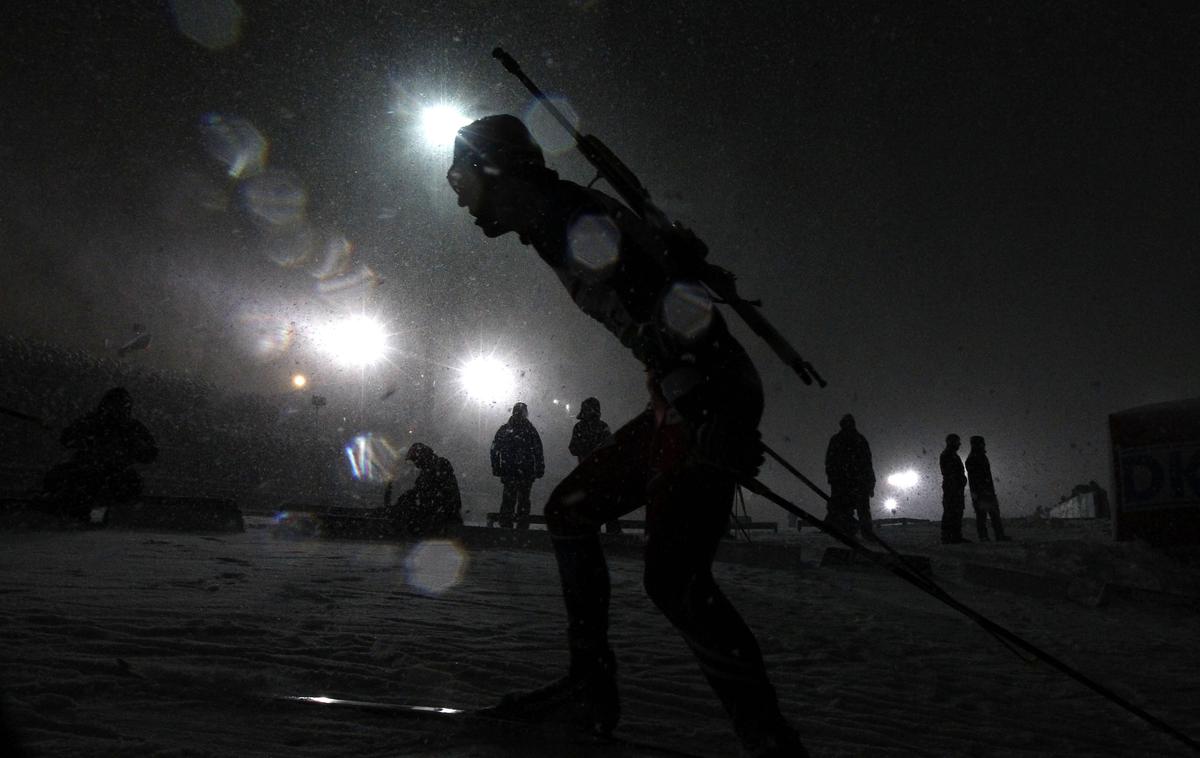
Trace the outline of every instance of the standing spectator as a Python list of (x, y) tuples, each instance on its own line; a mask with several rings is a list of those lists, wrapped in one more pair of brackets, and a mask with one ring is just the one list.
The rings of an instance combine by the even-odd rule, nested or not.
[(499, 523), (502, 528), (514, 528), (514, 511), (516, 516), (515, 528), (527, 529), (529, 525), (530, 493), (534, 481), (544, 475), (544, 462), (542, 441), (529, 419), (526, 403), (519, 402), (514, 405), (509, 421), (498, 429), (491, 446), (490, 454), (493, 475), (500, 478), (503, 486)]
[(943, 495), (943, 515), (941, 523), (941, 543), (946, 544), (960, 544), (970, 542), (962, 537), (962, 522), (965, 505), (965, 495), (964, 490), (967, 484), (967, 475), (961, 459), (958, 454), (961, 444), (961, 438), (956, 434), (949, 434), (946, 438), (946, 447), (941, 454), (940, 461)]
[(864, 538), (874, 538), (869, 499), (874, 496), (876, 482), (868, 440), (856, 430), (855, 420), (851, 414), (845, 414), (840, 421), (840, 431), (831, 437), (826, 454), (825, 468), (831, 492), (828, 507), (827, 521), (851, 536), (860, 531)]
[(68, 425), (61, 434), (61, 445), (73, 451), (72, 459), (56, 466), (45, 475), (44, 488), (47, 498), (61, 514), (73, 520), (89, 522), (92, 507), (129, 502), (141, 495), (143, 482), (133, 464), (154, 462), (158, 452), (154, 438), (143, 423), (132, 416), (132, 397), (124, 387), (114, 387), (103, 395), (96, 409)]
[(996, 542), (1008, 541), (1012, 538), (1005, 536), (999, 513), (998, 502), (983, 437), (977, 435), (970, 438), (971, 451), (966, 460), (966, 469), (969, 479), (969, 487), (976, 516), (978, 537), (981, 542), (989, 541), (986, 525), (990, 515)]
[[(607, 424), (600, 419), (601, 414), (600, 403), (596, 397), (588, 397), (581, 403), (580, 412), (577, 416), (578, 422), (574, 427), (568, 451), (581, 463), (598, 448), (610, 442), (612, 434)], [(619, 520), (614, 519), (605, 524), (606, 533), (614, 534), (622, 532)]]

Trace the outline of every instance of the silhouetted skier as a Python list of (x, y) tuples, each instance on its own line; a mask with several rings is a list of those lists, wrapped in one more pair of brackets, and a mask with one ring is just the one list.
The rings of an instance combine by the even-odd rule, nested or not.
[(132, 416), (132, 397), (124, 387), (115, 387), (105, 393), (95, 410), (73, 422), (63, 430), (60, 438), (62, 445), (73, 452), (71, 459), (52, 468), (44, 477), (44, 494), (53, 507), (66, 517), (87, 523), (93, 508), (118, 503), (130, 502), (141, 495), (143, 482), (133, 465), (154, 462), (158, 452), (154, 439), (146, 427)]
[(996, 495), (989, 462), (986, 453), (985, 439), (981, 436), (971, 436), (970, 441), (971, 450), (966, 459), (965, 465), (969, 480), (969, 487), (976, 516), (979, 541), (988, 541), (987, 522), (990, 517), (996, 541), (1007, 541), (1011, 539), (1005, 535), (998, 508), (998, 500)]
[(420, 471), (412, 488), (402, 493), (393, 505), (390, 501), (392, 482), (387, 483), (384, 496), (385, 509), (394, 519), (398, 529), (403, 535), (413, 537), (437, 536), (446, 534), (449, 529), (462, 524), (460, 491), (453, 467), (448, 460), (435, 454), (430, 447), (422, 443), (413, 443), (405, 457)]
[(518, 717), (568, 719), (602, 732), (610, 731), (620, 718), (615, 659), (608, 640), (609, 576), (599, 536), (601, 525), (645, 504), (647, 517), (644, 585), (650, 597), (680, 632), (730, 716), (746, 751), (760, 757), (806, 755), (795, 731), (782, 717), (755, 637), (715, 583), (710, 569), (716, 549), (727, 529), (737, 479), (754, 476), (763, 459), (757, 427), (762, 411), (762, 386), (754, 366), (715, 308), (702, 306), (706, 294), (695, 282), (704, 260), (660, 258), (654, 232), (622, 203), (600, 192), (562, 180), (544, 165), (543, 153), (519, 119), (500, 114), (477, 121), (459, 130), (447, 179), (484, 234), (494, 238), (513, 231), (552, 269), (579, 308), (600, 322), (647, 368), (651, 407), (615, 432), (612, 443), (593, 452), (555, 488), (544, 510), (556, 553), (568, 620), (569, 669), (565, 677), (535, 692), (505, 698), (499, 708)]
[(840, 421), (840, 431), (831, 437), (826, 453), (825, 468), (830, 488), (827, 519), (850, 536), (861, 530), (862, 536), (869, 538), (874, 536), (870, 505), (870, 498), (874, 496), (876, 482), (868, 440), (856, 430), (855, 420), (851, 414), (845, 414)]
[(503, 486), (499, 523), (501, 527), (528, 529), (531, 506), (530, 497), (533, 482), (545, 473), (542, 441), (529, 419), (526, 403), (519, 402), (514, 405), (509, 421), (497, 430), (490, 449), (491, 464), (493, 475), (500, 478)]
[[(612, 435), (608, 425), (600, 418), (601, 414), (600, 403), (596, 397), (588, 397), (582, 403), (568, 448), (580, 464), (595, 450), (611, 441)], [(615, 519), (605, 524), (605, 532), (610, 533), (618, 533), (622, 531), (619, 521)]]
[(941, 454), (939, 460), (942, 479), (943, 501), (943, 515), (941, 523), (941, 543), (946, 544), (958, 544), (968, 542), (962, 535), (962, 523), (965, 506), (965, 488), (967, 484), (967, 475), (962, 461), (957, 452), (961, 445), (961, 438), (956, 434), (949, 434), (946, 438), (946, 447)]

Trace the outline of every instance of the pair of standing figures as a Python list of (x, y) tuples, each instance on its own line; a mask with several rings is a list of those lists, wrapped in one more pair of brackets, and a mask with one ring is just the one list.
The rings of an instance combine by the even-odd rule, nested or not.
[(999, 512), (999, 507), (984, 438), (977, 435), (970, 438), (971, 450), (964, 465), (957, 452), (962, 444), (958, 434), (949, 434), (946, 439), (946, 446), (940, 457), (943, 492), (943, 512), (941, 541), (945, 544), (958, 544), (969, 542), (962, 536), (962, 523), (965, 506), (964, 488), (969, 487), (976, 516), (977, 534), (980, 542), (989, 541), (987, 525), (990, 519), (995, 542), (1007, 541), (1011, 539), (1005, 534)]

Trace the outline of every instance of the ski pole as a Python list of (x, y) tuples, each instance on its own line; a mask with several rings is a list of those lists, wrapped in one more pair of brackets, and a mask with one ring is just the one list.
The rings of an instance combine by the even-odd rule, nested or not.
[(745, 479), (740, 482), (746, 489), (767, 499), (806, 522), (833, 536), (910, 583), (958, 611), (998, 638), (1002, 638), (1092, 690), (1200, 754), (1200, 743), (1173, 726), (1122, 697), (1107, 687), (1093, 680), (1059, 659), (954, 598), (903, 563), (898, 564), (865, 548), (851, 537), (826, 524), (776, 493), (756, 479)]

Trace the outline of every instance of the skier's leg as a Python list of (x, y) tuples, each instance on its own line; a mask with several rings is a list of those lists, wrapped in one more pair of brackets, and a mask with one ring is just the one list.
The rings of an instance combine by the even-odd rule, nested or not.
[(757, 640), (733, 605), (718, 588), (711, 573), (712, 562), (732, 507), (734, 484), (728, 476), (708, 467), (690, 466), (665, 478), (653, 489), (647, 510), (648, 534), (644, 583), (649, 596), (678, 630), (695, 655), (704, 674), (730, 716), (743, 745), (754, 755), (804, 755), (798, 736), (780, 713), (774, 688), (770, 684)]
[(608, 643), (609, 573), (599, 538), (600, 525), (642, 505), (649, 445), (653, 430), (653, 419), (643, 414), (615, 432), (614, 442), (586, 459), (553, 490), (544, 512), (552, 536), (568, 621), (567, 637), (571, 659), (567, 676), (540, 690), (522, 695), (506, 697), (499, 707), (514, 716), (578, 720), (601, 732), (611, 731), (619, 717), (615, 659)]

